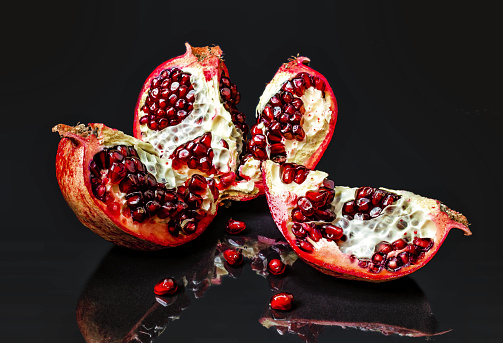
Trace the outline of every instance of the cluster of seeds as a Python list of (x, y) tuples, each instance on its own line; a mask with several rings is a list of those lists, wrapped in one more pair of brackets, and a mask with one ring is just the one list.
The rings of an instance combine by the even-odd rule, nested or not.
[(289, 184), (292, 182), (294, 182), (298, 184), (302, 184), (306, 179), (309, 173), (309, 169), (301, 165), (297, 165), (292, 163), (284, 163), (281, 167), (281, 178), (284, 183)]
[(416, 264), (433, 245), (433, 240), (429, 238), (423, 238), (415, 237), (412, 243), (408, 243), (403, 239), (399, 239), (391, 243), (385, 242), (383, 241), (376, 245), (375, 251), (370, 260), (366, 259), (358, 259), (358, 266), (367, 269), (373, 273), (378, 273), (382, 270), (385, 269), (391, 272), (395, 272), (404, 267), (411, 265)]
[(194, 107), (195, 95), (194, 88), (190, 80), (191, 75), (182, 71), (178, 68), (169, 68), (161, 72), (159, 76), (152, 79), (149, 91), (144, 104), (141, 109), (146, 114), (140, 118), (140, 124), (148, 126), (152, 130), (161, 130), (167, 127), (177, 125), (190, 114)]
[(246, 118), (244, 114), (238, 111), (237, 105), (240, 101), (241, 97), (240, 93), (237, 89), (237, 86), (231, 82), (231, 80), (226, 76), (222, 75), (220, 81), (220, 94), (224, 107), (231, 115), (232, 122), (243, 132), (243, 136), (247, 136), (249, 128), (246, 122)]
[[(214, 174), (217, 172), (212, 163), (214, 155), (214, 153), (211, 147), (212, 136), (210, 132), (206, 132), (205, 134), (195, 139), (177, 147), (170, 157), (173, 160), (172, 165), (174, 169), (180, 169), (185, 165), (191, 169), (196, 169), (208, 174)], [(228, 147), (227, 143), (223, 141), (225, 143), (224, 147)]]
[(294, 139), (300, 141), (304, 140), (305, 134), (302, 124), (302, 119), (305, 111), (303, 102), (301, 98), (307, 88), (313, 87), (323, 92), (325, 89), (325, 82), (317, 76), (312, 76), (305, 72), (298, 74), (292, 79), (283, 84), (280, 91), (273, 96), (271, 98), (264, 108), (258, 119), (258, 123), (264, 123), (266, 134), (255, 125), (252, 129), (252, 138), (247, 147), (256, 159), (263, 160), (268, 158), (266, 148), (266, 136), (270, 146), (270, 158), (279, 161), (286, 156), (283, 138), (289, 140)]
[(400, 196), (394, 193), (386, 191), (381, 189), (369, 187), (360, 187), (355, 194), (355, 199), (344, 203), (342, 210), (342, 213), (345, 218), (349, 220), (355, 219), (360, 220), (367, 220), (375, 218), (381, 215), (382, 212), (385, 207), (391, 205), (401, 198)]
[[(186, 185), (178, 187), (178, 189), (168, 189), (165, 184), (157, 182), (156, 178), (150, 173), (146, 171), (146, 167), (140, 160), (136, 151), (133, 147), (117, 146), (102, 151), (96, 154), (90, 164), (90, 179), (93, 193), (97, 198), (106, 203), (109, 210), (117, 213), (121, 211), (126, 217), (130, 217), (136, 222), (140, 223), (151, 217), (162, 219), (170, 218), (167, 228), (170, 233), (175, 236), (182, 232), (186, 234), (191, 234), (197, 230), (197, 221), (206, 216), (206, 212), (200, 208), (208, 187), (215, 198), (219, 196), (214, 180), (196, 174), (186, 181)], [(124, 205), (118, 199), (123, 198), (125, 200)], [(184, 226), (179, 226), (182, 221)]]

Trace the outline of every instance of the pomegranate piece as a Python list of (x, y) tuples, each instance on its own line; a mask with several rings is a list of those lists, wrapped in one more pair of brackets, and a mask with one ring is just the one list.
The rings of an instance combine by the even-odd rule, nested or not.
[[(59, 124), (53, 130), (61, 135), (56, 161), (56, 176), (65, 199), (83, 224), (102, 237), (118, 245), (140, 250), (155, 250), (183, 244), (194, 239), (202, 233), (215, 216), (219, 199), (208, 195), (213, 194), (207, 179), (195, 173), (191, 177), (177, 173), (170, 168), (172, 161), (159, 159), (151, 145), (137, 140), (118, 131), (99, 124), (81, 125), (74, 127)], [(203, 202), (208, 203), (204, 210), (202, 206)]]
[(294, 298), (293, 294), (285, 292), (283, 292), (273, 295), (273, 296), (270, 300), (270, 305), (271, 309), (276, 310), (286, 311), (291, 309)]
[(178, 285), (175, 279), (173, 278), (167, 278), (160, 280), (154, 287), (154, 293), (159, 296), (170, 295), (175, 294), (178, 289)]
[(286, 268), (286, 265), (279, 259), (273, 259), (269, 261), (268, 266), (268, 270), (271, 274), (278, 275), (283, 274)]
[(239, 266), (243, 261), (243, 257), (242, 252), (231, 249), (226, 249), (223, 254), (224, 258), (229, 265), (234, 266)]
[(226, 227), (226, 232), (230, 234), (236, 234), (240, 233), (246, 229), (246, 225), (244, 222), (235, 220), (231, 219), (230, 218)]
[[(310, 265), (327, 274), (343, 278), (377, 282), (392, 280), (415, 272), (431, 260), (438, 250), (452, 228), (457, 228), (463, 231), (465, 235), (471, 235), (466, 218), (461, 214), (450, 209), (439, 201), (422, 197), (409, 192), (370, 187), (351, 188), (338, 186), (327, 180), (327, 174), (319, 171), (310, 171), (309, 176), (301, 187), (294, 182), (284, 183), (285, 170), (295, 170), (295, 164), (280, 165), (271, 161), (265, 161), (262, 165), (262, 173), (268, 203), (275, 222), (294, 251)], [(370, 215), (377, 207), (380, 211), (372, 217)]]

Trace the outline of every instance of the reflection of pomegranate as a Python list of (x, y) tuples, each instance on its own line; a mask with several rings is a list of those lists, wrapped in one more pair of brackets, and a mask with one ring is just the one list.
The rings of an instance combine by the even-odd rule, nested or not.
[[(360, 188), (334, 187), (333, 182), (326, 179), (327, 174), (319, 171), (309, 171), (292, 164), (279, 165), (271, 161), (265, 161), (262, 166), (267, 198), (272, 215), (278, 227), (294, 250), (301, 258), (314, 267), (325, 273), (339, 277), (377, 282), (395, 279), (414, 272), (430, 261), (442, 244), (451, 228), (459, 228), (467, 235), (471, 235), (466, 218), (461, 214), (450, 209), (438, 201), (422, 197), (406, 191), (397, 191), (364, 187)], [(285, 175), (301, 173), (302, 181), (298, 183)]]
[(267, 309), (260, 320), (261, 324), (267, 328), (275, 327), (280, 335), (288, 333), (298, 335), (303, 341), (314, 343), (318, 341), (319, 334), (326, 326), (336, 326), (344, 328), (355, 328), (365, 331), (373, 331), (388, 335), (392, 334), (404, 336), (416, 337), (438, 335), (444, 333), (437, 330), (437, 323), (427, 298), (412, 278), (404, 278), (388, 284), (356, 283), (329, 277), (320, 273), (303, 263), (295, 263), (291, 268), (291, 273), (285, 275), (283, 286), (277, 291), (293, 293), (299, 305), (286, 312), (271, 311)]

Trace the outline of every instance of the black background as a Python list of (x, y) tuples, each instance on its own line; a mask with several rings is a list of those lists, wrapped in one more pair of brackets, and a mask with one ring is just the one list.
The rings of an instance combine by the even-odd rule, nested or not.
[[(2, 214), (0, 320), (1, 342), (84, 342), (75, 319), (76, 302), (93, 272), (113, 247), (81, 225), (63, 200), (55, 178), (54, 160), (59, 137), (50, 130), (56, 123), (101, 122), (131, 134), (135, 101), (145, 79), (159, 63), (183, 53), (186, 40), (193, 46), (220, 45), (232, 79), (242, 93), (240, 108), (252, 125), (259, 96), (277, 68), (291, 56), (300, 54), (311, 58), (311, 66), (326, 76), (338, 100), (339, 116), (334, 136), (317, 168), (329, 172), (336, 185), (370, 185), (409, 190), (441, 201), (468, 216), (474, 236), (466, 237), (453, 230), (432, 262), (411, 276), (428, 299), (441, 329), (454, 331), (432, 339), (439, 342), (501, 341), (501, 330), (501, 210), (502, 112), (501, 19), (495, 7), (475, 1), (468, 5), (457, 2), (257, 1), (244, 5), (237, 1), (145, 1), (137, 2), (55, 1), (30, 3), (17, 2), (4, 10), (2, 24), (2, 99), (1, 210)], [(292, 335), (280, 336), (272, 329), (266, 330), (257, 321), (270, 294), (266, 282), (245, 267), (241, 279), (226, 279), (183, 313), (180, 320), (172, 322), (156, 342), (214, 342), (301, 341)], [(322, 332), (319, 341), (405, 341), (409, 338), (331, 327)], [(226, 217), (208, 229), (222, 231)]]

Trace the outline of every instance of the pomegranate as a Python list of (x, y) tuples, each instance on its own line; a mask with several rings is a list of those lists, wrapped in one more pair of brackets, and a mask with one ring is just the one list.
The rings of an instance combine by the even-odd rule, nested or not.
[(234, 266), (239, 266), (243, 261), (243, 256), (241, 252), (232, 249), (228, 249), (224, 251), (223, 256), (225, 260), (229, 265)]
[(221, 193), (221, 198), (243, 200), (256, 197), (258, 192), (253, 183), (240, 177), (236, 181), (236, 174), (248, 131), (244, 113), (238, 112), (237, 105), (242, 97), (236, 86), (229, 78), (228, 70), (222, 59), (222, 50), (218, 47), (191, 47), (187, 42), (185, 54), (171, 59), (163, 63), (152, 72), (144, 83), (137, 102), (134, 121), (134, 137), (152, 144), (162, 159), (172, 159), (172, 168), (183, 174), (197, 173), (214, 179)]
[(278, 275), (283, 274), (285, 270), (286, 266), (280, 259), (271, 259), (268, 264), (268, 270), (271, 274)]
[(246, 229), (246, 225), (244, 222), (236, 220), (234, 220), (231, 218), (230, 218), (226, 227), (226, 232), (230, 234), (236, 234), (240, 233)]
[(293, 294), (285, 292), (280, 293), (276, 294), (271, 298), (270, 302), (270, 305), (271, 309), (275, 310), (279, 310), (286, 311), (291, 309), (294, 298)]
[(257, 122), (251, 129), (252, 138), (247, 142), (247, 150), (250, 155), (242, 164), (239, 169), (240, 176), (246, 179), (254, 179), (260, 191), (263, 191), (259, 169), (260, 161), (268, 159), (278, 162), (283, 162), (299, 164), (311, 169), (316, 166), (331, 139), (337, 118), (337, 104), (334, 94), (325, 77), (308, 66), (310, 60), (305, 57), (297, 57), (282, 65), (266, 88), (260, 99), (256, 110), (257, 116)]
[(300, 167), (293, 164), (281, 165), (271, 161), (265, 161), (262, 166), (264, 183), (268, 202), (274, 220), (288, 242), (299, 256), (309, 264), (327, 274), (343, 278), (379, 282), (395, 279), (409, 274), (424, 266), (436, 253), (452, 228), (457, 228), (463, 231), (465, 235), (471, 235), (466, 217), (450, 209), (439, 201), (418, 196), (410, 192), (368, 187), (354, 188), (335, 186), (333, 182), (325, 178), (329, 175), (320, 171), (310, 171), (300, 168), (302, 182), (295, 182), (296, 172), (292, 180), (291, 173)]
[(154, 286), (154, 294), (162, 296), (175, 294), (178, 289), (178, 285), (175, 279), (173, 278), (165, 278), (161, 280)]
[(171, 168), (172, 161), (161, 159), (151, 145), (100, 124), (79, 125), (72, 127), (60, 124), (52, 129), (63, 137), (59, 143), (56, 161), (56, 174), (63, 196), (82, 223), (96, 233), (115, 244), (141, 250), (154, 250), (179, 245), (192, 240), (202, 233), (217, 213), (218, 190), (212, 180), (197, 174), (180, 174)]

